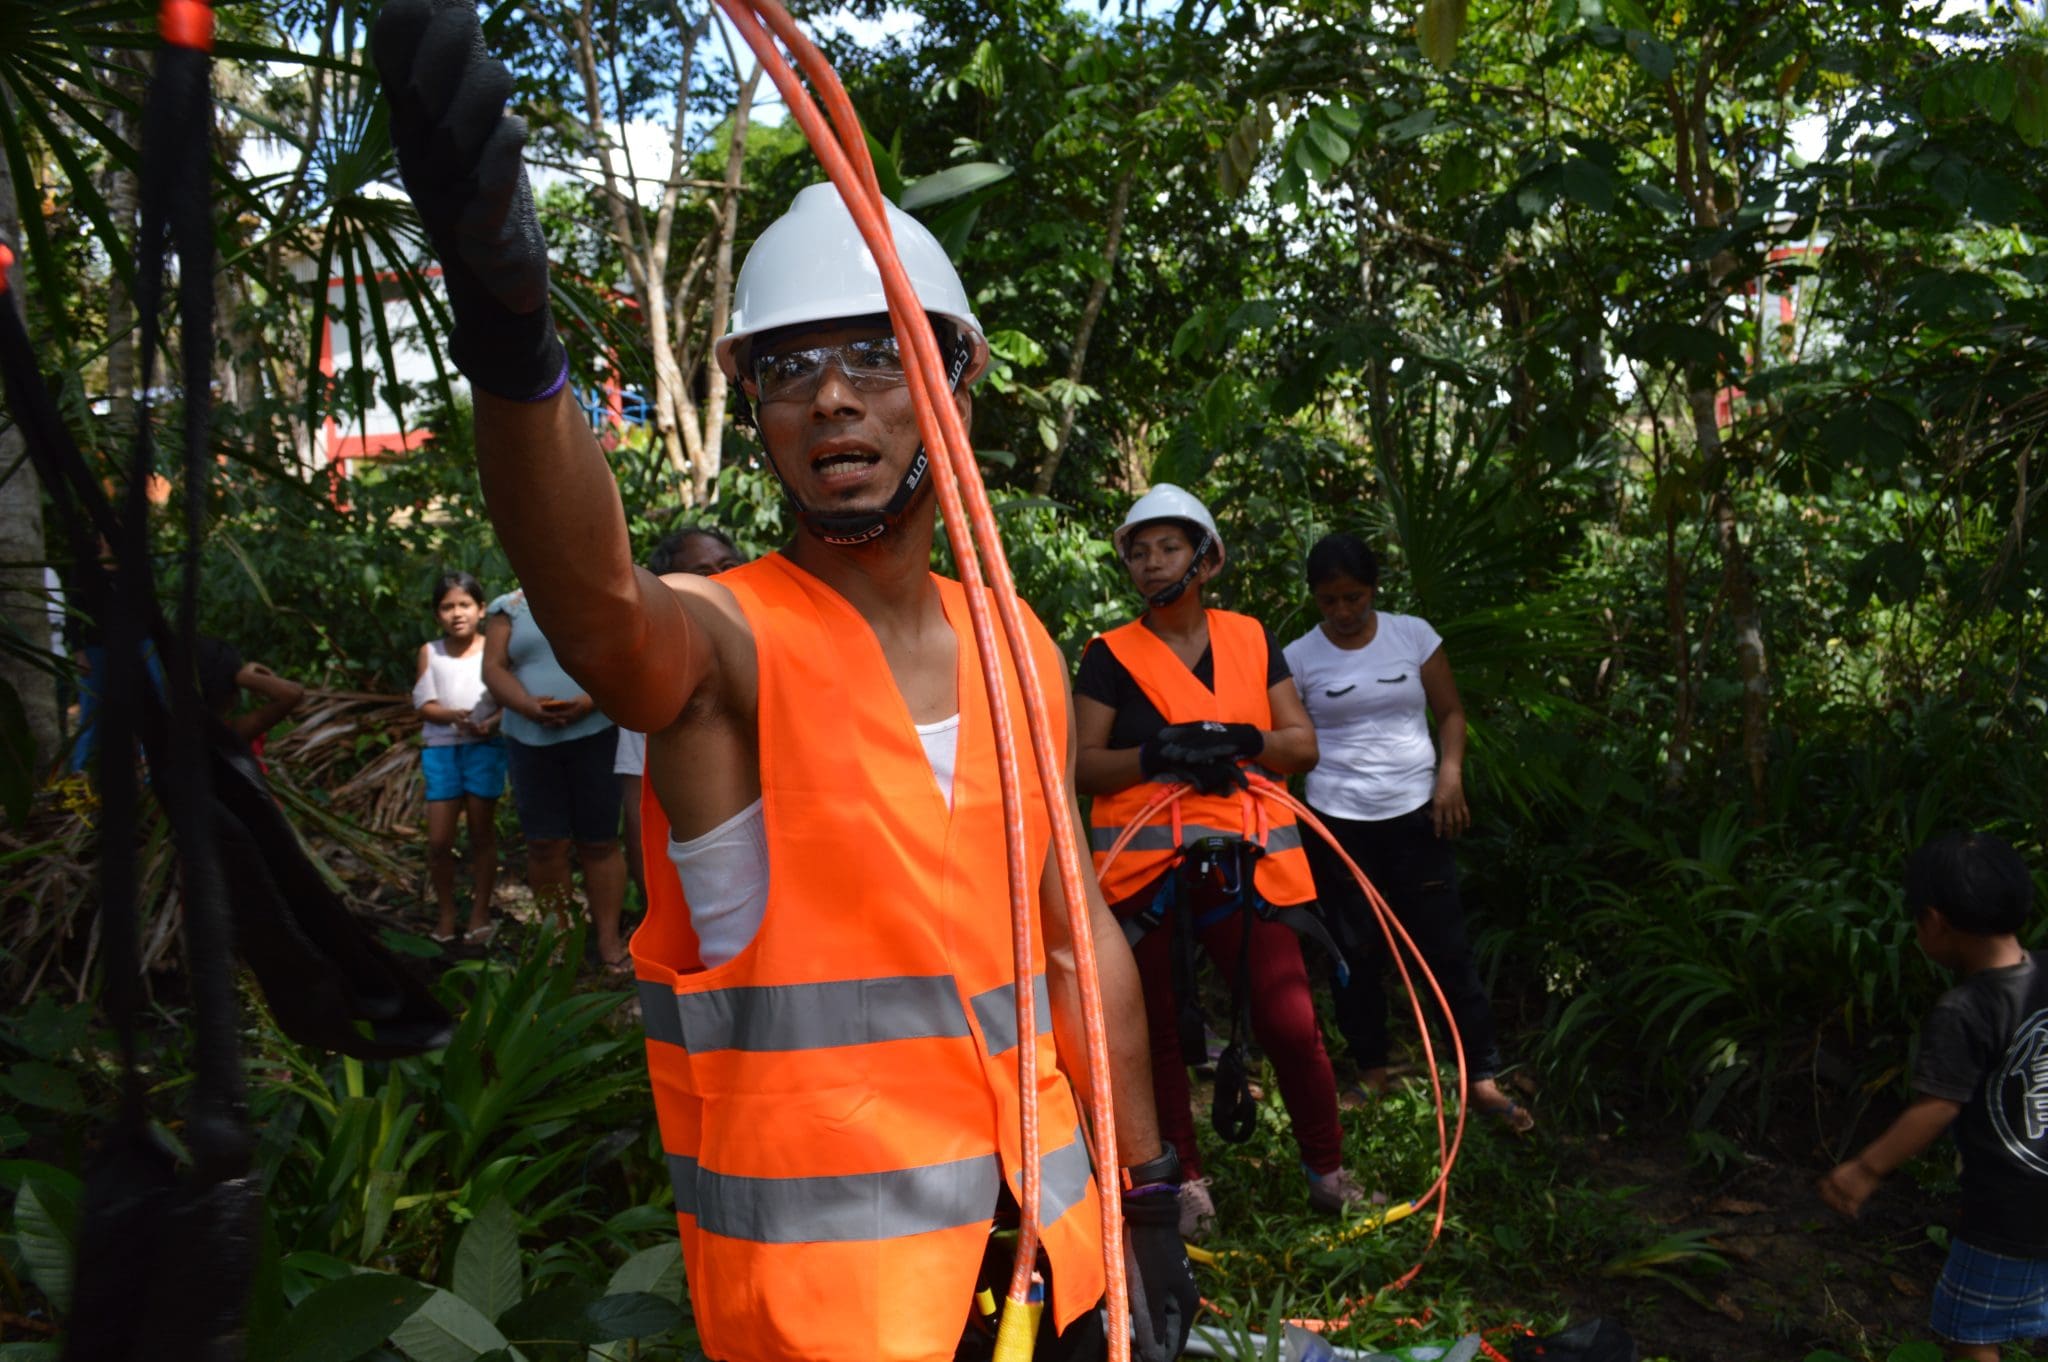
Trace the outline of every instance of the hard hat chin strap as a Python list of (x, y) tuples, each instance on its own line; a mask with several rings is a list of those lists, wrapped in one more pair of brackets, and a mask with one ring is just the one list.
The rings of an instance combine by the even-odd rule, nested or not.
[[(770, 454), (766, 459), (803, 526), (824, 542), (837, 546), (855, 546), (870, 542), (895, 529), (917, 501), (929, 481), (930, 459), (921, 442), (895, 493), (884, 507), (871, 511), (834, 512), (815, 509), (803, 503)], [(956, 390), (973, 351), (965, 337), (959, 337), (955, 345), (948, 375), (948, 391)], [(748, 407), (743, 393), (739, 398), (743, 410)]]
[(839, 546), (853, 546), (873, 541), (890, 531), (910, 509), (928, 482), (929, 457), (921, 443), (904, 477), (888, 503), (881, 510), (858, 512), (834, 512), (817, 510), (804, 505), (778, 470), (777, 476), (799, 519), (809, 531), (827, 543)]
[(1194, 582), (1211, 547), (1212, 539), (1206, 530), (1202, 530), (1195, 546), (1194, 555), (1189, 568), (1177, 582), (1147, 597), (1148, 605), (1155, 607), (1166, 607), (1180, 599)]

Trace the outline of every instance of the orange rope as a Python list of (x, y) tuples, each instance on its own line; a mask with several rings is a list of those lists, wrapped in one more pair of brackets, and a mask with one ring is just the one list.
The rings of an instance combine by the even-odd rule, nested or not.
[[(909, 353), (906, 375), (922, 438), (933, 459), (936, 488), (963, 582), (994, 726), (1004, 810), (1015, 963), (1022, 1149), (1020, 1234), (1009, 1295), (1013, 1307), (1024, 1307), (1039, 1237), (1040, 1183), (1034, 992), (1031, 965), (1032, 902), (1016, 744), (989, 603), (992, 595), (1024, 703), (1032, 751), (1050, 817), (1053, 852), (1067, 906), (1090, 1067), (1088, 1104), (1100, 1208), (1111, 1362), (1127, 1362), (1130, 1331), (1108, 1049), (1087, 898), (1065, 777), (1066, 753), (1053, 742), (1047, 699), (990, 503), (951, 392), (933, 331), (897, 254), (860, 122), (834, 70), (776, 0), (719, 0), (719, 5), (760, 60), (840, 193), (880, 270), (895, 335)], [(824, 113), (800, 81), (792, 60), (823, 101)]]
[[(1360, 886), (1387, 941), (1409, 997), (1422, 1043), (1435, 1106), (1440, 1170), (1430, 1188), (1410, 1203), (1417, 1209), (1434, 1199), (1436, 1208), (1430, 1235), (1417, 1262), (1381, 1290), (1399, 1290), (1414, 1280), (1441, 1233), (1447, 1214), (1449, 1179), (1463, 1142), (1468, 1104), (1467, 1062), (1461, 1037), (1443, 991), (1420, 952), (1379, 891), (1318, 817), (1281, 784), (1247, 771), (1250, 794), (1292, 810), (1300, 820), (1326, 841)], [(1458, 1110), (1454, 1129), (1446, 1131), (1446, 1105), (1430, 1030), (1402, 946), (1406, 948), (1437, 1002), (1455, 1054), (1458, 1077)], [(1133, 817), (1113, 843), (1098, 873), (1104, 873), (1142, 828), (1160, 811), (1169, 811), (1178, 836), (1180, 801), (1193, 787), (1184, 783), (1168, 784)]]

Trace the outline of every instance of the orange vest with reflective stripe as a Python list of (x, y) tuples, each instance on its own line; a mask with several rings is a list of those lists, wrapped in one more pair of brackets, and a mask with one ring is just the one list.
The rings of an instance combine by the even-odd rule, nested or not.
[[(948, 808), (872, 628), (842, 597), (778, 553), (720, 575), (752, 626), (759, 666), (758, 745), (770, 874), (765, 915), (755, 939), (729, 962), (704, 970), (666, 847), (647, 846), (649, 916), (632, 941), (661, 1138), (670, 1165), (691, 1298), (706, 1354), (722, 1362), (949, 1362), (963, 1331), (1002, 1184), (1022, 1200), (1014, 977), (1003, 818), (990, 714), (961, 585), (934, 578), (958, 641), (960, 722), (952, 806)], [(1076, 1102), (1055, 1056), (1040, 936), (1033, 937), (1043, 1224), (1057, 1318), (1062, 1328), (1102, 1297), (1099, 1212)], [(1028, 752), (1019, 763), (1035, 899), (1050, 839), (1047, 810)], [(1060, 675), (1059, 653), (1032, 619), (1039, 675)], [(1016, 732), (1026, 732), (1015, 672), (1004, 656)]]
[[(1149, 780), (1093, 800), (1091, 842), (1104, 896), (1113, 904), (1132, 898), (1151, 884), (1175, 861), (1180, 846), (1207, 836), (1240, 837), (1266, 848), (1256, 864), (1255, 881), (1260, 895), (1274, 907), (1305, 903), (1316, 896), (1294, 812), (1240, 790), (1221, 797), (1188, 791), (1177, 804), (1154, 814), (1107, 869), (1108, 851), (1125, 828), (1159, 792), (1159, 784)], [(1202, 721), (1252, 724), (1264, 731), (1272, 730), (1266, 630), (1250, 616), (1210, 609), (1206, 612), (1215, 687), (1206, 687), (1164, 641), (1136, 620), (1099, 636), (1169, 725)]]

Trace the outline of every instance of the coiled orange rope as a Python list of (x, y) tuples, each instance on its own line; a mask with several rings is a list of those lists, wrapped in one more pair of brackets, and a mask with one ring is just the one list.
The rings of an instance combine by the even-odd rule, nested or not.
[[(1413, 1281), (1441, 1233), (1447, 1214), (1449, 1178), (1462, 1144), (1468, 1105), (1467, 1063), (1461, 1038), (1443, 991), (1415, 944), (1375, 886), (1318, 817), (1281, 784), (1247, 771), (1250, 795), (1292, 810), (1299, 819), (1327, 842), (1359, 885), (1389, 946), (1410, 1000), (1421, 1039), (1435, 1106), (1440, 1168), (1434, 1183), (1422, 1194), (1385, 1212), (1375, 1223), (1384, 1224), (1410, 1214), (1435, 1201), (1435, 1218), (1421, 1258), (1382, 1290), (1398, 1290)], [(1403, 945), (1435, 997), (1453, 1048), (1457, 1070), (1457, 1112), (1454, 1126), (1447, 1130), (1446, 1106), (1435, 1050)], [(1165, 785), (1127, 824), (1112, 845), (1101, 869), (1106, 871), (1141, 828), (1165, 810), (1177, 819), (1179, 802), (1193, 787), (1183, 783)]]
[[(786, 101), (848, 209), (880, 270), (895, 335), (910, 357), (905, 367), (922, 439), (932, 458), (936, 488), (963, 583), (993, 720), (1005, 820), (1015, 957), (1022, 1148), (1020, 1232), (1008, 1299), (1017, 1319), (1024, 1319), (1039, 1237), (1040, 1181), (1032, 943), (1032, 899), (1016, 748), (990, 596), (1022, 691), (1032, 752), (1050, 816), (1053, 851), (1067, 908), (1081, 996), (1090, 1078), (1087, 1097), (1100, 1208), (1111, 1362), (1128, 1362), (1130, 1331), (1108, 1051), (1086, 890), (1065, 776), (1066, 753), (1054, 745), (1046, 687), (1039, 676), (1000, 534), (928, 320), (897, 257), (880, 190), (858, 118), (832, 67), (776, 0), (717, 0)], [(799, 70), (824, 104), (824, 114), (799, 78)]]

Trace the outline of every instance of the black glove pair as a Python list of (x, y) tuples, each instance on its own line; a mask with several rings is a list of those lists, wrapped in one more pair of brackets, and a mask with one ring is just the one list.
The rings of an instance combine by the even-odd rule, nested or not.
[(1134, 1334), (1133, 1356), (1140, 1362), (1169, 1362), (1182, 1354), (1201, 1299), (1180, 1233), (1177, 1188), (1168, 1184), (1124, 1197), (1125, 1249)]
[(486, 49), (473, 0), (389, 0), (375, 22), (370, 43), (390, 113), (390, 129), (403, 180), (440, 261), (455, 323), (449, 354), (456, 365), (482, 392), (527, 402), (553, 395), (566, 379), (566, 356), (550, 312), (547, 250), (520, 155), (527, 139), (527, 122), (505, 108), (513, 77)]
[(1264, 738), (1254, 724), (1202, 721), (1167, 725), (1139, 748), (1141, 771), (1149, 778), (1168, 777), (1186, 780), (1203, 793), (1215, 795), (1246, 787), (1247, 780), (1238, 762), (1257, 757), (1263, 750)]

